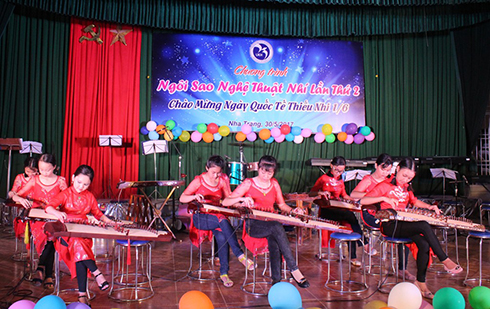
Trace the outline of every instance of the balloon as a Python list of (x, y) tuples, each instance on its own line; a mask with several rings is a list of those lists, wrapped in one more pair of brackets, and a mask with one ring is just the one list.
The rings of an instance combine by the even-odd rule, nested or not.
[(347, 127), (349, 124), (350, 123), (346, 123), (344, 124), (343, 124), (341, 128), (341, 132), (346, 132), (347, 128)]
[(179, 137), (182, 133), (183, 129), (182, 131), (182, 128), (181, 128), (177, 126), (178, 127), (174, 127), (172, 130), (172, 134), (173, 132), (174, 137)]
[(359, 133), (354, 136), (354, 142), (357, 144), (362, 144), (364, 142), (365, 138), (366, 137), (362, 134)]
[(207, 127), (207, 131), (211, 133), (211, 134), (215, 134), (218, 133), (219, 128), (217, 124), (213, 123), (209, 123)]
[(291, 133), (295, 136), (297, 136), (301, 134), (301, 128), (298, 126), (294, 126), (291, 128), (291, 132), (289, 133)]
[(375, 135), (372, 131), (370, 134), (365, 137), (365, 138), (367, 141), (371, 141), (375, 139)]
[(270, 137), (264, 141), (269, 144), (270, 144), (275, 140), (274, 137), (270, 136), (272, 137)]
[(286, 141), (292, 142), (294, 139), (294, 135), (291, 133), (289, 133), (286, 135), (285, 136)]
[(311, 129), (305, 128), (306, 129), (302, 129), (301, 133), (301, 137), (302, 135), (305, 139), (306, 138), (310, 137), (312, 133)]
[(318, 143), (323, 143), (321, 142), (325, 141), (325, 135), (322, 133), (316, 133), (314, 137), (315, 142)]
[(324, 124), (322, 127), (322, 133), (325, 135), (329, 135), (331, 134), (333, 129), (331, 125), (329, 124)]
[(355, 135), (353, 134), (357, 133), (357, 125), (355, 123), (351, 123), (347, 125), (346, 130), (345, 132), (350, 135)]
[(211, 301), (207, 295), (200, 291), (192, 290), (194, 291), (189, 291), (187, 292), (180, 298), (179, 303), (179, 309), (214, 309), (214, 307)]
[(323, 124), (321, 124), (317, 126), (317, 128), (316, 132), (321, 133), (322, 132)]
[(383, 301), (379, 300), (374, 300), (369, 302), (363, 306), (363, 309), (380, 309), (384, 307), (387, 307), (387, 303)]
[(168, 130), (167, 129), (163, 135), (165, 140), (168, 141), (172, 141), (174, 139), (174, 135), (173, 135), (172, 131)]
[(280, 128), (281, 133), (284, 135), (285, 135), (289, 134), (291, 129), (290, 129), (289, 125), (285, 124), (283, 124)]
[(150, 131), (148, 134), (149, 139), (152, 140), (158, 140), (159, 138), (159, 134), (155, 131)]
[(346, 144), (352, 144), (354, 142), (354, 138), (353, 135), (347, 135), (347, 137), (345, 141), (343, 142)]
[(37, 309), (66, 309), (66, 305), (64, 301), (60, 297), (53, 295), (49, 295), (40, 299), (36, 304), (34, 308)]
[(212, 143), (210, 142), (214, 141), (214, 137), (213, 134), (207, 131), (202, 134), (202, 140), (207, 143)]
[(286, 135), (283, 134), (279, 135), (280, 136), (274, 138), (277, 143), (280, 143), (284, 141), (285, 140), (285, 136)]
[(154, 131), (156, 129), (157, 125), (158, 124), (154, 121), (151, 120), (147, 122), (146, 127), (148, 131)]
[(164, 125), (158, 125), (155, 130), (157, 133), (161, 135), (165, 133), (166, 129), (166, 126)]
[(189, 132), (184, 130), (179, 137), (179, 138), (182, 142), (186, 142), (189, 141), (190, 137), (190, 133)]
[(219, 141), (223, 138), (222, 137), (219, 133), (215, 133), (213, 136), (215, 141)]
[(75, 302), (70, 304), (65, 308), (70, 309), (90, 309), (91, 307), (85, 304), (79, 302)]
[(359, 133), (365, 136), (369, 135), (371, 132), (371, 128), (367, 126), (364, 126), (359, 129)]
[(252, 127), (248, 124), (244, 124), (243, 126), (242, 124), (241, 131), (242, 132), (246, 135), (250, 134), (252, 131)]
[(202, 138), (202, 134), (200, 132), (196, 131), (194, 131), (191, 135), (191, 140), (196, 143), (200, 141), (201, 141)]
[(142, 126), (144, 127), (141, 127), (140, 132), (141, 134), (146, 135), (149, 133), (148, 128), (147, 130), (146, 126)]
[(293, 142), (297, 144), (299, 144), (303, 142), (304, 138), (304, 137), (300, 135), (296, 135), (298, 136), (295, 136)]
[(269, 305), (274, 309), (298, 309), (302, 308), (302, 299), (300, 294), (296, 287), (290, 283), (286, 282), (278, 282), (271, 287), (268, 293), (268, 297)]
[(218, 132), (220, 135), (224, 137), (229, 135), (230, 133), (230, 129), (229, 127), (224, 125), (224, 126), (219, 127)]
[(325, 139), (327, 143), (331, 143), (335, 142), (336, 137), (335, 136), (333, 133), (325, 137)]
[(200, 123), (197, 125), (197, 129), (198, 133), (202, 133), (201, 134), (207, 131), (207, 127), (206, 124), (202, 123)]
[(176, 124), (174, 120), (168, 120), (165, 124), (168, 130), (173, 130), (175, 128)]
[(444, 287), (446, 288), (442, 288), (435, 293), (432, 304), (435, 309), (465, 309), (465, 300), (462, 294), (457, 290), (453, 288), (449, 287)]
[(271, 136), (275, 138), (276, 137), (280, 136), (281, 134), (281, 130), (279, 128), (275, 127), (276, 128), (272, 128), (271, 131)]
[(259, 138), (263, 140), (266, 140), (270, 138), (271, 136), (271, 131), (268, 129), (265, 128), (259, 131)]
[(7, 308), (12, 309), (30, 309), (34, 308), (36, 304), (33, 302), (29, 300), (19, 300), (11, 305), (11, 306)]
[(237, 132), (236, 136), (235, 137), (237, 141), (241, 142), (246, 141), (244, 140), (248, 137), (242, 132)]
[(247, 135), (247, 140), (251, 142), (254, 142), (257, 138), (257, 134), (254, 132), (252, 132)]
[(344, 142), (347, 138), (347, 133), (343, 132), (339, 132), (341, 133), (338, 133), (337, 138), (340, 142)]
[(483, 286), (479, 286), (472, 288), (468, 296), (469, 302), (472, 308), (477, 309), (486, 309), (490, 308), (490, 288)]
[(394, 286), (390, 292), (388, 298), (388, 306), (397, 308), (402, 309), (419, 309), (422, 303), (422, 296), (417, 286), (412, 283), (408, 282), (401, 282)]

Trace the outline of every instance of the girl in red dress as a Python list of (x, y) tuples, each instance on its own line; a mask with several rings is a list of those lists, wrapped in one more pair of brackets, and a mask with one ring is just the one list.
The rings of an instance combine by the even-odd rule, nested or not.
[[(11, 198), (16, 202), (21, 204), (26, 208), (44, 208), (50, 201), (56, 195), (67, 188), (67, 186), (65, 178), (54, 174), (56, 167), (56, 161), (54, 155), (50, 154), (43, 154), (40, 158), (38, 164), (40, 175), (35, 176), (19, 191)], [(36, 277), (32, 280), (33, 284), (39, 286), (44, 282), (44, 286), (49, 289), (54, 288), (52, 276), (55, 250), (53, 242), (49, 240), (44, 232), (45, 221), (30, 221), (31, 232), (34, 238), (34, 243), (39, 256), (39, 263), (36, 273)]]
[[(38, 159), (34, 157), (28, 157), (24, 162), (24, 173), (19, 174), (15, 177), (13, 186), (12, 187), (8, 194), (8, 198), (14, 198), (12, 197), (18, 193), (27, 183), (31, 179), (38, 174)], [(25, 233), (26, 223), (18, 217), (14, 219), (14, 230), (16, 238), (23, 238)]]
[[(381, 231), (386, 235), (409, 238), (416, 244), (418, 249), (417, 256), (417, 274), (415, 284), (420, 290), (423, 296), (427, 298), (433, 298), (433, 295), (425, 283), (427, 268), (428, 268), (430, 248), (443, 264), (445, 269), (452, 274), (460, 273), (463, 269), (449, 258), (443, 250), (437, 238), (429, 224), (425, 221), (420, 221), (412, 222), (391, 220), (386, 222), (381, 222)], [(368, 205), (380, 203), (380, 209), (389, 209), (402, 210), (406, 208), (409, 203), (417, 207), (432, 210), (439, 214), (440, 210), (437, 206), (424, 203), (416, 198), (411, 188), (410, 183), (416, 173), (416, 165), (413, 159), (408, 157), (402, 159), (399, 163), (396, 169), (396, 174), (392, 181), (385, 181), (378, 184), (360, 200), (362, 205)]]
[[(115, 225), (116, 223), (108, 218), (99, 210), (97, 201), (92, 193), (87, 190), (93, 180), (94, 172), (90, 166), (84, 165), (80, 165), (77, 169), (72, 177), (72, 186), (54, 197), (46, 207), (46, 213), (54, 215), (62, 222), (66, 220), (87, 220), (87, 214), (91, 213), (94, 217), (102, 222)], [(66, 263), (70, 270), (72, 277), (77, 277), (79, 292), (79, 301), (88, 304), (86, 289), (87, 283), (87, 268), (94, 276), (100, 290), (104, 291), (109, 288), (109, 284), (95, 264), (95, 258), (92, 249), (93, 240), (91, 238), (71, 237), (63, 237), (57, 245), (58, 250), (62, 259)], [(58, 205), (60, 210), (55, 210)]]
[[(229, 197), (223, 200), (223, 206), (230, 206), (239, 203), (246, 207), (255, 208), (266, 211), (274, 212), (274, 204), (277, 204), (282, 213), (288, 214), (294, 210), (285, 203), (280, 185), (275, 178), (273, 178), (277, 165), (277, 161), (274, 157), (265, 155), (258, 161), (258, 176), (245, 179), (233, 192)], [(304, 277), (297, 265), (290, 248), (289, 241), (282, 224), (276, 221), (264, 221), (252, 219), (247, 219), (246, 224), (247, 233), (252, 237), (259, 238), (267, 238), (271, 264), (272, 284), (278, 283), (281, 279), (281, 265), (283, 256), (290, 271), (292, 277), (300, 287), (305, 288), (309, 287), (309, 282)], [(302, 211), (296, 207), (298, 212)]]
[[(218, 246), (218, 256), (220, 260), (220, 277), (225, 287), (233, 287), (233, 281), (228, 277), (229, 265), (229, 247), (231, 247), (233, 253), (244, 266), (251, 271), (255, 267), (254, 263), (250, 259), (246, 259), (244, 253), (238, 243), (235, 232), (227, 218), (221, 214), (216, 214), (194, 213), (192, 219), (196, 229), (212, 231), (216, 239)], [(228, 177), (221, 173), (225, 166), (225, 160), (220, 156), (214, 155), (209, 158), (206, 164), (206, 172), (196, 177), (183, 192), (180, 198), (180, 203), (189, 203), (193, 201), (215, 205), (220, 205), (221, 201), (230, 195), (231, 191)]]

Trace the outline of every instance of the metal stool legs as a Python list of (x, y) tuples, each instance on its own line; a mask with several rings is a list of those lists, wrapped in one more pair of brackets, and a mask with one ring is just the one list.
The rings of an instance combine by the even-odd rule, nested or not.
[[(490, 283), (490, 278), (482, 278), (482, 262), (483, 264), (482, 257), (483, 259), (482, 252), (482, 244), (484, 239), (490, 239), (490, 232), (470, 232), (466, 239), (466, 261), (467, 259), (466, 268), (466, 274), (465, 278), (463, 282), (464, 285), (473, 287), (474, 286), (482, 286), (482, 282)], [(477, 278), (469, 278), (470, 267), (469, 252), (469, 241), (470, 237), (473, 237), (479, 239), (479, 272)], [(476, 283), (478, 284), (471, 284)]]
[(190, 263), (188, 275), (190, 278), (195, 279), (200, 281), (215, 280), (219, 277), (219, 271), (214, 269), (214, 258), (215, 254), (214, 241), (214, 237), (210, 240), (211, 244), (211, 269), (203, 269), (203, 254), (202, 249), (203, 245), (202, 242), (199, 246), (199, 268), (195, 270), (192, 270), (193, 264), (193, 248), (194, 246), (191, 242), (190, 259)]

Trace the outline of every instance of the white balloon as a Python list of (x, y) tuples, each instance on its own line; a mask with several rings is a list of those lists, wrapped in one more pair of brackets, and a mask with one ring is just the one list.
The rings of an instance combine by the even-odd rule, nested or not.
[(150, 130), (150, 132), (155, 130), (157, 126), (157, 123), (155, 121), (151, 120), (147, 122), (146, 127), (149, 132)]
[(295, 142), (293, 143), (299, 144), (303, 142), (304, 138), (304, 137), (300, 135), (296, 135), (298, 136), (295, 136), (293, 141)]
[(419, 309), (422, 303), (422, 296), (420, 290), (413, 283), (407, 282), (401, 282), (394, 286), (390, 292), (388, 298), (388, 306), (397, 308), (398, 309)]

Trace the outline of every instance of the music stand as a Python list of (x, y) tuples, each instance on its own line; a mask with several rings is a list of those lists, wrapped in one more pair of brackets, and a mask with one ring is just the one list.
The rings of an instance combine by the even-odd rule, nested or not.
[(344, 183), (352, 180), (361, 180), (367, 175), (371, 174), (371, 171), (365, 170), (356, 169), (354, 170), (350, 170), (345, 172), (343, 176)]
[[(104, 147), (118, 147), (122, 146), (122, 135), (99, 135), (99, 146)], [(115, 196), (111, 188), (112, 178), (111, 176), (112, 172), (112, 149), (110, 149), (109, 154), (109, 180), (104, 191), (101, 196), (106, 198), (105, 194), (107, 193), (109, 195), (108, 198), (111, 199)]]
[(443, 178), (443, 194), (442, 205), (444, 208), (445, 198), (445, 194), (446, 190), (445, 183), (446, 178), (457, 180), (457, 175), (455, 175), (459, 172), (453, 170), (442, 168), (431, 168), (430, 171), (431, 173), (433, 178)]
[[(151, 140), (143, 142), (142, 141), (143, 154), (146, 155), (153, 154), (154, 162), (154, 171), (155, 175), (154, 176), (154, 180), (157, 181), (157, 172), (156, 153), (168, 153), (168, 142), (165, 140)], [(156, 202), (159, 193), (157, 188), (156, 185), (154, 190), (149, 196), (153, 195), (153, 193), (155, 193), (155, 197), (154, 198)]]
[(33, 153), (38, 154), (42, 154), (42, 143), (31, 141), (22, 141), (22, 149), (19, 150), (19, 153), (23, 154), (25, 153), (29, 153), (31, 158)]
[(7, 198), (10, 187), (10, 183), (11, 165), (11, 160), (12, 150), (20, 150), (22, 147), (22, 138), (0, 138), (0, 149), (3, 150), (8, 150), (9, 152), (8, 164), (7, 179)]

